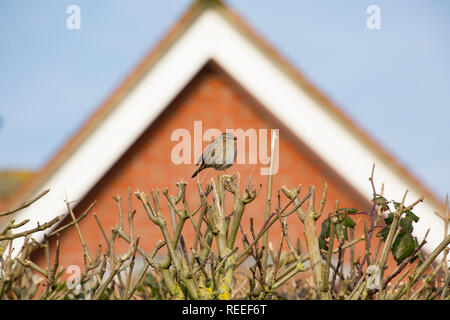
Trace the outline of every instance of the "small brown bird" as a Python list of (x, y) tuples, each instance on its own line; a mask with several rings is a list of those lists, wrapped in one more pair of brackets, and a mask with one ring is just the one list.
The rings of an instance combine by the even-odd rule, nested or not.
[(207, 168), (213, 168), (216, 170), (224, 170), (232, 166), (236, 158), (237, 152), (236, 142), (237, 138), (231, 133), (224, 133), (219, 136), (206, 147), (196, 164), (201, 166), (193, 173), (192, 178), (193, 178), (201, 171)]

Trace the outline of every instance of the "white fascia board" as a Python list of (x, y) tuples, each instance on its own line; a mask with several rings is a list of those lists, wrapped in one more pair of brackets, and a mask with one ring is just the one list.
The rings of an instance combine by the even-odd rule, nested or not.
[[(38, 191), (50, 188), (49, 194), (17, 215), (16, 220), (30, 219), (29, 223), (18, 231), (22, 231), (43, 222), (49, 221), (58, 215), (67, 211), (63, 199), (75, 200), (74, 205), (85, 196), (96, 183), (118, 160), (188, 83), (208, 60), (212, 58), (277, 117), (295, 134), (357, 190), (370, 200), (371, 190), (368, 180), (372, 164), (376, 163), (376, 176), (377, 180), (386, 182), (385, 193), (388, 198), (401, 199), (405, 190), (409, 190), (408, 202), (416, 199), (420, 194), (410, 186), (372, 151), (337, 121), (283, 72), (223, 17), (213, 9), (205, 11), (160, 59), (127, 96)], [(433, 213), (434, 209), (430, 202), (426, 201), (415, 210), (421, 221), (415, 228), (415, 234), (421, 239), (429, 227), (431, 229), (426, 250), (434, 247), (442, 240), (443, 226)], [(34, 235), (35, 240), (42, 241), (43, 233)], [(22, 243), (20, 239), (14, 242), (14, 247), (19, 248)]]

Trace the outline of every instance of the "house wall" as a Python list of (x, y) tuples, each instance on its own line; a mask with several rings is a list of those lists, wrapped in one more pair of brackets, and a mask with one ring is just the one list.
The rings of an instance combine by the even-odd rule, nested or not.
[[(274, 177), (273, 190), (274, 204), (276, 199), (276, 191), (284, 185), (291, 188), (300, 184), (303, 186), (302, 196), (306, 194), (309, 185), (316, 185), (317, 192), (316, 203), (320, 197), (324, 181), (328, 183), (328, 200), (324, 211), (328, 213), (333, 210), (335, 201), (340, 200), (340, 207), (356, 207), (362, 210), (368, 210), (369, 204), (353, 189), (298, 140), (259, 104), (255, 99), (250, 96), (225, 73), (216, 66), (210, 64), (195, 78), (109, 171), (77, 206), (75, 211), (78, 216), (94, 201), (98, 201), (93, 210), (101, 222), (103, 227), (109, 236), (112, 227), (118, 224), (118, 208), (113, 196), (118, 195), (122, 197), (125, 228), (127, 231), (128, 189), (148, 192), (153, 189), (168, 187), (171, 194), (176, 192), (175, 183), (183, 180), (188, 182), (187, 191), (188, 200), (191, 208), (195, 208), (199, 202), (196, 180), (190, 178), (197, 167), (193, 164), (176, 165), (171, 160), (171, 149), (178, 142), (171, 142), (172, 131), (181, 128), (188, 129), (193, 136), (194, 121), (202, 121), (203, 129), (216, 128), (224, 131), (228, 128), (280, 129), (279, 152), (279, 171)], [(150, 222), (138, 199), (132, 194), (132, 208), (136, 210), (134, 226), (136, 235), (141, 235), (140, 246), (149, 252), (162, 236), (158, 228)], [(257, 164), (252, 179), (252, 184), (256, 187), (263, 185), (256, 200), (248, 205), (243, 218), (243, 228), (249, 235), (249, 218), (254, 217), (255, 228), (258, 232), (264, 222), (265, 190), (267, 176), (261, 176)], [(73, 264), (84, 266), (82, 248), (75, 228), (70, 228), (61, 233), (61, 249), (60, 264), (66, 267)], [(93, 257), (98, 244), (105, 250), (106, 244), (91, 212), (79, 225)], [(255, 165), (249, 164), (232, 165), (227, 174), (239, 173), (244, 187)], [(288, 220), (288, 230), (293, 240), (298, 236), (302, 239), (303, 227), (294, 213)], [(213, 177), (217, 177), (218, 172), (208, 168), (199, 175), (204, 184)], [(191, 224), (187, 223), (183, 235), (189, 249), (193, 233)], [(274, 244), (278, 246), (280, 228), (277, 223), (269, 234)], [(117, 249), (119, 253), (126, 251), (128, 246), (122, 241), (117, 240)], [(45, 261), (42, 252), (37, 252), (33, 258), (41, 264)], [(117, 128), (117, 135), (127, 129), (127, 122), (125, 118), (121, 127)], [(168, 213), (167, 203), (162, 196), (161, 205), (164, 212)], [(231, 194), (227, 199), (227, 211), (231, 211), (232, 205)], [(357, 253), (362, 254), (363, 244), (357, 248)], [(235, 245), (242, 247), (240, 237)], [(282, 205), (287, 202), (282, 194)], [(317, 223), (319, 230), (323, 218)], [(54, 238), (50, 244), (54, 249)], [(362, 230), (357, 230), (356, 234), (361, 234)], [(304, 249), (306, 244), (301, 240)], [(293, 113), (293, 117), (301, 116)], [(165, 248), (160, 251), (165, 254)], [(354, 219), (365, 218), (361, 216)]]

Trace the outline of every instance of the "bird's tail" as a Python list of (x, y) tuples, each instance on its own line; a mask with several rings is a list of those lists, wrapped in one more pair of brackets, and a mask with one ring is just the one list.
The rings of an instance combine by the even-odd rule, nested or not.
[(194, 173), (191, 178), (193, 178), (197, 176), (199, 172), (203, 170), (204, 168), (204, 167), (202, 164)]

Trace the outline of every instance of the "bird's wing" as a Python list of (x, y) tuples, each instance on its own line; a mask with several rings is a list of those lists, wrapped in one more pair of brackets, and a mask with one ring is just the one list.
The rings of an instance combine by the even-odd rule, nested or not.
[(202, 162), (209, 165), (215, 163), (218, 156), (218, 153), (222, 151), (223, 148), (222, 143), (223, 145), (223, 140), (221, 137), (224, 135), (219, 135), (221, 136), (216, 137), (204, 150), (201, 156), (197, 162), (197, 165), (201, 164)]
[(228, 164), (229, 165), (233, 164), (236, 158), (237, 152), (237, 147), (235, 141), (231, 139), (227, 139), (225, 150), (225, 154), (224, 155), (225, 159), (224, 160), (224, 164)]
[(205, 149), (202, 156), (203, 158), (203, 162), (208, 165), (215, 163), (215, 162), (216, 145), (213, 143), (212, 143)]
[(201, 155), (196, 164), (197, 165), (201, 164), (202, 162), (209, 163), (211, 163), (207, 161), (210, 161), (211, 157), (211, 150), (213, 150), (215, 149), (214, 144), (215, 140), (213, 140), (203, 151), (202, 155)]

